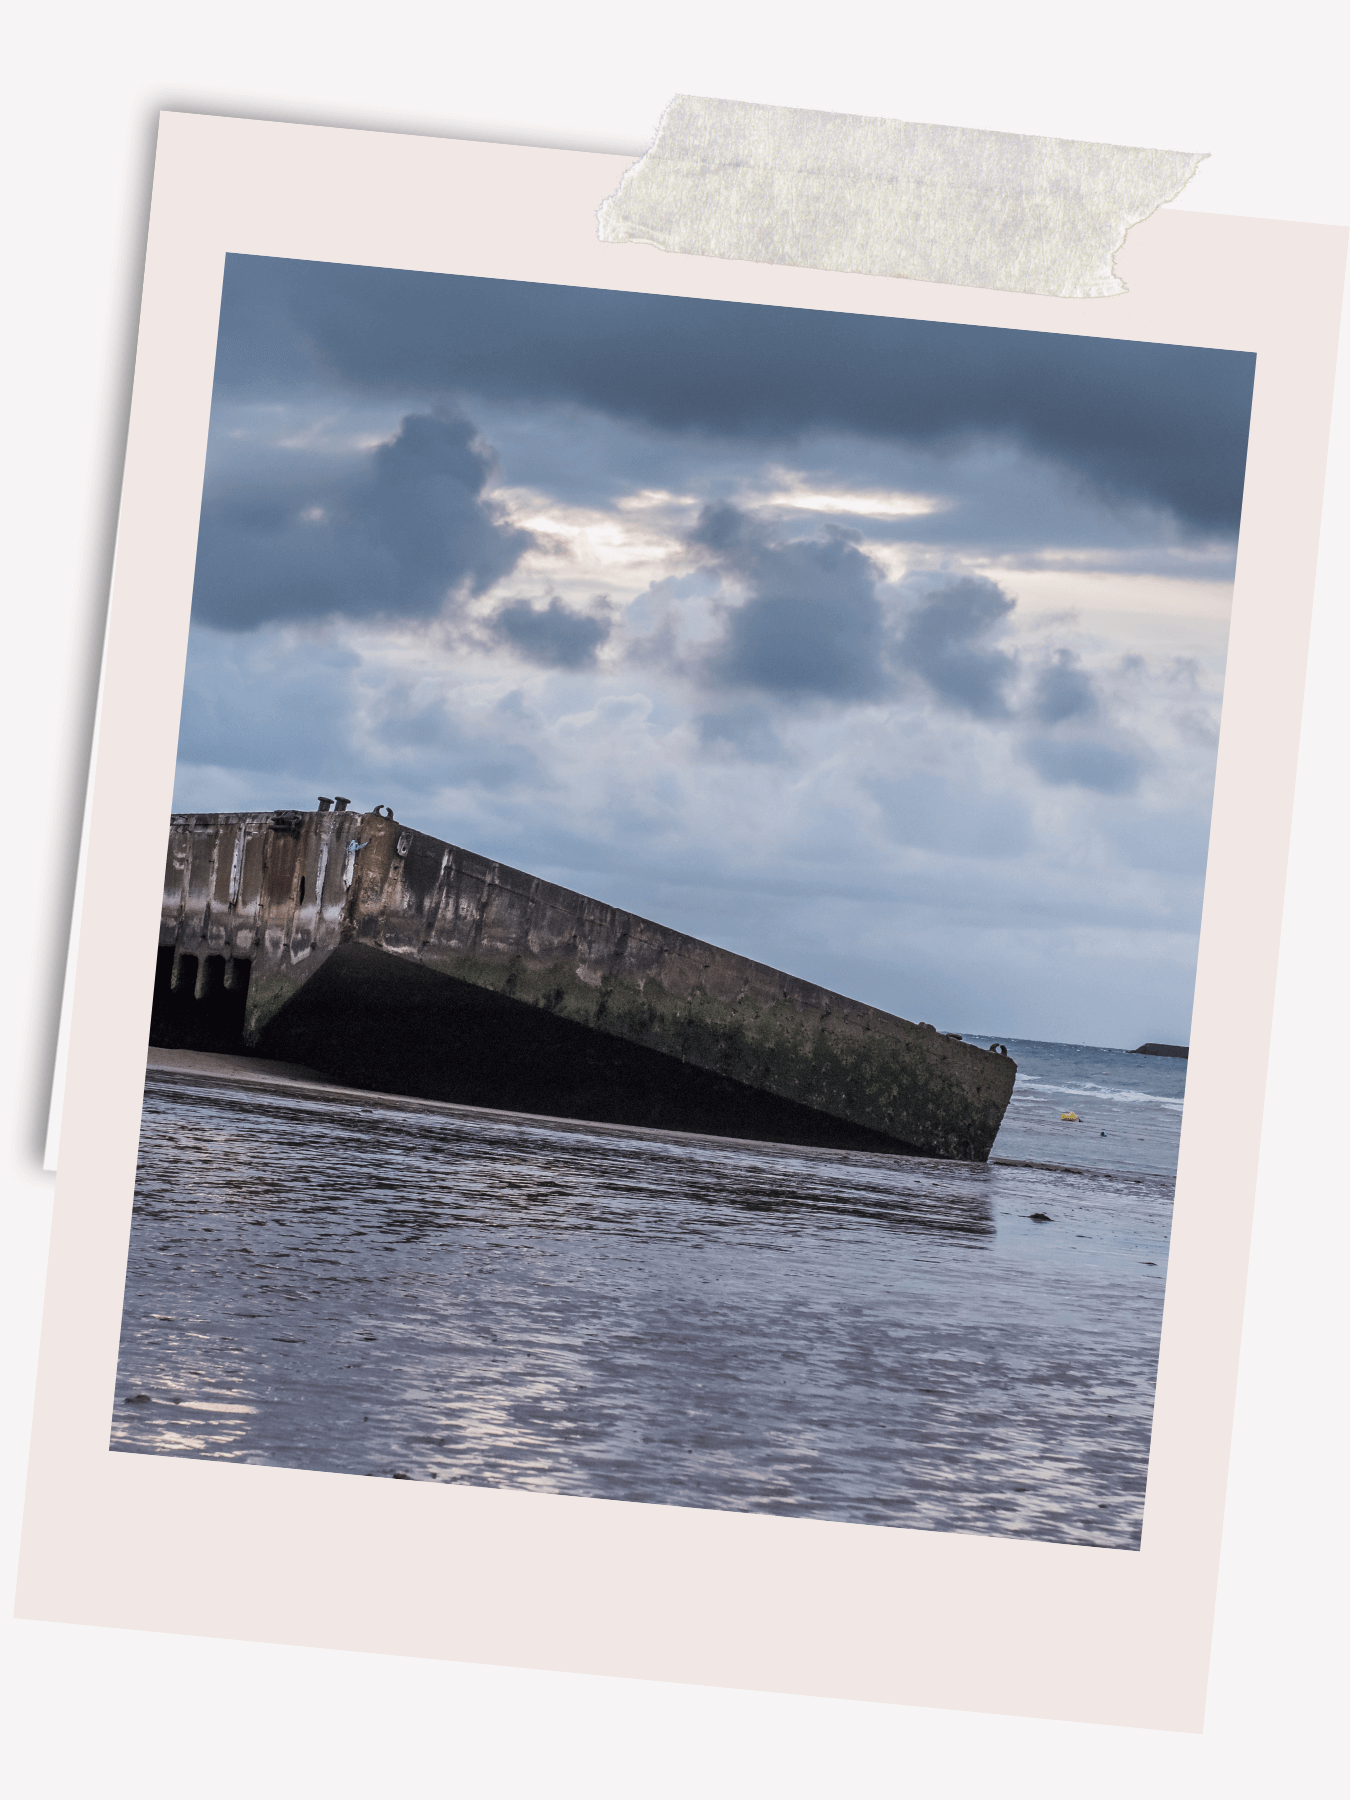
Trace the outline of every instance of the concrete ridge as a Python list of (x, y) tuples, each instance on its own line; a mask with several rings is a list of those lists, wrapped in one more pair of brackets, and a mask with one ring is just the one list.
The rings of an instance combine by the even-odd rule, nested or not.
[[(310, 1067), (349, 1085), (522, 1112), (743, 1137), (985, 1160), (1016, 1078), (1012, 1060), (402, 825), (383, 813), (266, 813), (180, 814), (171, 819), (153, 1041), (167, 1047), (244, 1050)], [(208, 1020), (219, 1032), (210, 1043), (201, 1034)]]

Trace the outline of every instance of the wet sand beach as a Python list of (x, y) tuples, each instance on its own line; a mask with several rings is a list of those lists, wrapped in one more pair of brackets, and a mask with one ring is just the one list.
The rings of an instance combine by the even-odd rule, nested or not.
[[(296, 1068), (154, 1051), (149, 1068), (112, 1443), (122, 1450), (1115, 1546), (1139, 1544), (1172, 1191), (1166, 1171), (1052, 1163), (1038, 1120), (1060, 1106), (1049, 1091), (1010, 1116), (1012, 1155), (983, 1165), (743, 1142), (526, 1117), (340, 1089)], [(1165, 1160), (1180, 1103), (1102, 1097), (1094, 1120), (1048, 1144), (1102, 1147), (1108, 1107), (1122, 1162)]]

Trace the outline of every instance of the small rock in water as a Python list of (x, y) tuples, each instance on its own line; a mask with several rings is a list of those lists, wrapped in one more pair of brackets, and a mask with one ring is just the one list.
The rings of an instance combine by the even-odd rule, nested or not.
[(1043, 1212), (1036, 1212), (1028, 1216), (1033, 1222), (1052, 1222), (1051, 1217)]
[(409, 1474), (402, 1472), (394, 1472), (390, 1478), (400, 1480), (411, 1480), (412, 1478)]
[(143, 1392), (125, 1397), (124, 1404), (138, 1404), (151, 1403), (151, 1397)]

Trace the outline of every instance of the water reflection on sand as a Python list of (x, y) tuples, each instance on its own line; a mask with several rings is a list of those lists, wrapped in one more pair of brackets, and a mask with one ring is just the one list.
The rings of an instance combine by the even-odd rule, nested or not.
[(1122, 1547), (1139, 1544), (1172, 1190), (1166, 1174), (995, 1163), (983, 1166), (697, 1139), (151, 1071), (147, 1091), (112, 1443), (124, 1450)]

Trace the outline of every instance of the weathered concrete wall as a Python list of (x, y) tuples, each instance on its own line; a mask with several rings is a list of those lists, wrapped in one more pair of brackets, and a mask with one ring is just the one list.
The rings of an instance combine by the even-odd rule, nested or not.
[[(312, 1016), (323, 991), (327, 1029), (340, 1017), (343, 982), (354, 1003), (344, 1028), (357, 1035), (381, 965), (351, 958), (355, 949), (373, 950), (446, 980), (431, 991), (444, 996), (443, 1025), (407, 990), (424, 1039), (459, 1030), (458, 1058), (472, 1058), (474, 1033), (514, 1031), (534, 1020), (534, 1055), (545, 1043), (554, 1060), (584, 1040), (566, 1032), (575, 1026), (639, 1060), (653, 1055), (742, 1091), (776, 1098), (792, 1115), (844, 1123), (866, 1137), (936, 1156), (986, 1159), (1011, 1093), (1016, 1065), (995, 1055), (429, 837), (374, 813), (177, 815), (171, 829), (160, 941), (181, 1001), (188, 978), (194, 995), (231, 1015), (227, 997), (248, 986), (242, 1012), (243, 1043), (313, 1060), (314, 1046), (286, 1040), (287, 1019), (305, 1017), (302, 991), (341, 947), (332, 980), (316, 984)], [(428, 1066), (446, 1047), (426, 1042)], [(605, 1116), (589, 1098), (582, 1116)], [(506, 1104), (521, 1104), (519, 1082)]]

